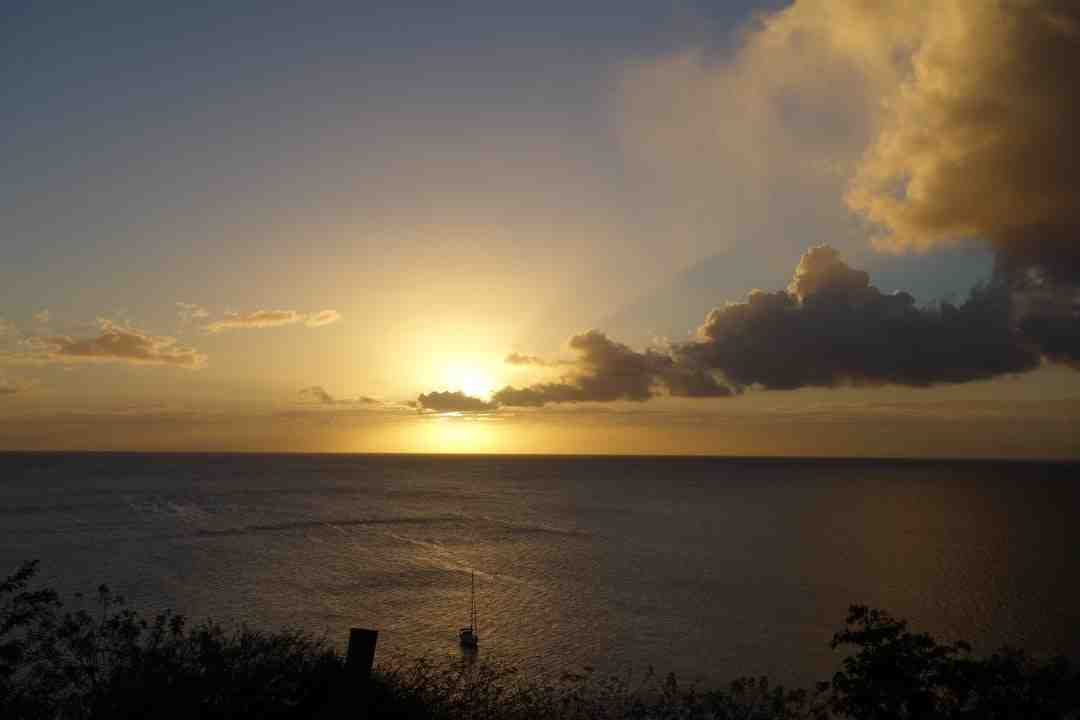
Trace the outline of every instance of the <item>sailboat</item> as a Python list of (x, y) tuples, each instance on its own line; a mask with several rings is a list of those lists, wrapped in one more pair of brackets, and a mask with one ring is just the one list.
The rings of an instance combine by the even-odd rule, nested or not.
[(475, 598), (475, 571), (471, 576), (471, 599), (470, 618), (469, 625), (461, 629), (459, 633), (460, 641), (461, 646), (466, 649), (477, 649), (479, 644), (478, 631), (478, 619)]

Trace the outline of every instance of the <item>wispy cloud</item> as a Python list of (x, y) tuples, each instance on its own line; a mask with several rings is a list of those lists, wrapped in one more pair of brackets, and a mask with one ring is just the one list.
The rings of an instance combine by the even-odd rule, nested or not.
[(176, 305), (181, 322), (185, 324), (193, 322), (197, 320), (202, 320), (209, 317), (209, 313), (205, 308), (193, 303), (177, 302)]
[(366, 396), (361, 396), (350, 398), (336, 398), (321, 386), (316, 385), (303, 388), (297, 392), (301, 403), (328, 406), (343, 406), (376, 405), (383, 404), (379, 400)]
[(515, 352), (511, 352), (504, 358), (504, 362), (511, 365), (525, 366), (529, 365), (543, 367), (555, 367), (568, 365), (572, 365), (573, 361), (554, 359), (546, 359), (536, 356), (523, 354)]
[(319, 327), (333, 323), (339, 320), (341, 316), (336, 310), (329, 309), (309, 314), (305, 321), (305, 325), (312, 328)]
[(0, 371), (0, 396), (10, 396), (27, 392), (39, 384), (39, 380), (17, 377), (12, 377)]
[(293, 403), (274, 411), (274, 416), (305, 419), (317, 418), (321, 421), (334, 423), (352, 420), (368, 422), (376, 418), (409, 417), (416, 413), (415, 403), (386, 400), (364, 395), (341, 397), (336, 396), (320, 385), (313, 385), (299, 389)]
[(311, 313), (303, 313), (293, 310), (258, 310), (246, 313), (234, 312), (226, 312), (221, 320), (214, 321), (204, 326), (204, 330), (210, 333), (217, 333), (225, 330), (236, 329), (252, 329), (277, 327), (302, 323), (311, 328), (321, 327), (337, 321), (342, 316), (336, 310), (328, 309)]
[(275, 327), (299, 323), (304, 319), (304, 315), (292, 310), (260, 310), (248, 313), (226, 312), (223, 319), (204, 325), (206, 332), (215, 333), (230, 329), (246, 329)]

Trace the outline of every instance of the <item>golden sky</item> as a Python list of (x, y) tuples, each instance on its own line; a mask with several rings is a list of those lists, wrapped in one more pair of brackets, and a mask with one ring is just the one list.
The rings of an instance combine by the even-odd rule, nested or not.
[(365, 16), (346, 3), (303, 9), (180, 10), (166, 18), (134, 3), (119, 16), (33, 13), (21, 19), (3, 66), (19, 110), (6, 119), (0, 313), (0, 449), (33, 449), (726, 454), (991, 457), (1077, 457), (1080, 414), (1080, 109), (1069, 68), (1080, 64), (1080, 14), (1071, 3), (1042, 0), (1003, 3), (804, 1), (715, 7), (599, 4), (590, 12), (561, 2), (531, 16), (480, 3), (452, 11), (393, 7)]

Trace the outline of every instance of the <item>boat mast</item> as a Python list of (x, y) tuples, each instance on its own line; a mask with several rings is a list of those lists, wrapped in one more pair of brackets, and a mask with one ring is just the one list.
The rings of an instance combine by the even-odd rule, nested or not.
[(473, 630), (474, 634), (478, 634), (478, 620), (475, 599), (475, 571), (473, 571), (471, 577), (471, 605), (470, 624)]

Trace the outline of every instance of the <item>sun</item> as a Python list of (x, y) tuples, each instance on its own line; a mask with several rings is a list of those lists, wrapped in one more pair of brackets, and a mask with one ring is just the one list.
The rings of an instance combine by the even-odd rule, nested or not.
[(485, 399), (489, 398), (496, 388), (496, 382), (488, 373), (479, 368), (466, 366), (450, 366), (444, 373), (444, 383), (450, 390), (459, 390), (469, 396)]

